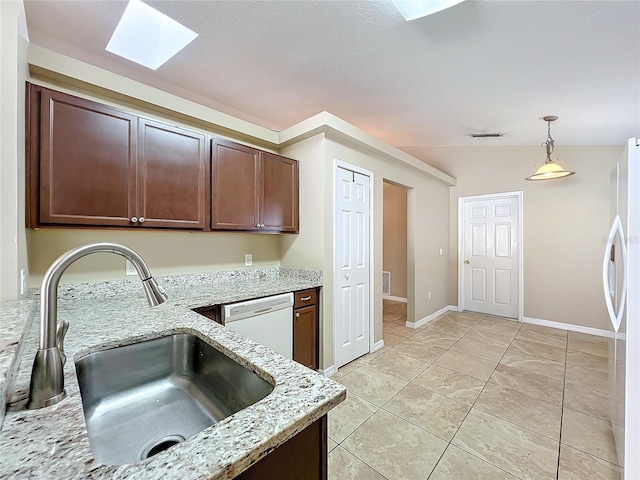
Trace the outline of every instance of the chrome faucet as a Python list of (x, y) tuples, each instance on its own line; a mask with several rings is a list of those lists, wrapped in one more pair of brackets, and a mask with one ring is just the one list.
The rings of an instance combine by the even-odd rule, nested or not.
[(37, 409), (56, 404), (65, 397), (63, 366), (66, 359), (63, 352), (63, 343), (65, 334), (68, 328), (68, 321), (57, 322), (57, 291), (60, 278), (66, 269), (75, 261), (90, 254), (104, 252), (117, 254), (123, 256), (133, 264), (142, 282), (150, 306), (156, 306), (166, 301), (168, 297), (152, 276), (143, 258), (132, 249), (118, 244), (102, 242), (84, 245), (71, 250), (61, 256), (50, 266), (43, 279), (41, 287), (39, 348), (34, 361), (31, 377), (29, 401), (27, 405), (28, 409)]

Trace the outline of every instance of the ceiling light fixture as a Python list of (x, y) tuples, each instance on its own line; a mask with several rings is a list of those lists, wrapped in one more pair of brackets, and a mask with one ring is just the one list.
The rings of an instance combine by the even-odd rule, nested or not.
[(107, 46), (106, 50), (153, 70), (157, 69), (196, 38), (198, 34), (166, 15), (138, 0), (130, 0)]
[(465, 0), (392, 0), (395, 6), (400, 12), (407, 22), (408, 21), (436, 13), (460, 3)]
[(525, 179), (534, 181), (553, 179), (566, 177), (575, 174), (575, 172), (566, 170), (556, 161), (551, 159), (551, 155), (554, 150), (554, 141), (551, 136), (550, 127), (551, 122), (557, 120), (558, 116), (546, 116), (542, 119), (548, 123), (548, 135), (546, 140), (543, 144), (546, 148), (547, 157), (545, 161), (537, 170), (534, 174)]

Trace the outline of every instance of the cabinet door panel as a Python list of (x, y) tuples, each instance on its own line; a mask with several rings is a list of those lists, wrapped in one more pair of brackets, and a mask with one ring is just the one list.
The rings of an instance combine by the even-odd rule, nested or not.
[(258, 222), (259, 202), (258, 190), (260, 174), (259, 155), (258, 150), (230, 142), (219, 140), (212, 142), (212, 196), (211, 223), (212, 229), (233, 230), (256, 230)]
[(143, 226), (158, 227), (203, 229), (205, 225), (205, 190), (206, 182), (205, 135), (144, 119), (139, 119), (138, 168), (139, 173), (138, 190), (139, 216), (144, 218)]
[(293, 359), (298, 362), (312, 369), (317, 369), (317, 326), (318, 322), (317, 313), (317, 307), (314, 305), (294, 310), (294, 338)]
[(130, 225), (130, 219), (135, 213), (135, 193), (136, 117), (99, 104), (61, 93), (44, 90), (41, 96), (41, 146), (40, 223), (110, 225)]
[(298, 161), (262, 151), (262, 171), (263, 169), (261, 195), (262, 205), (260, 223), (264, 224), (263, 230), (298, 233)]

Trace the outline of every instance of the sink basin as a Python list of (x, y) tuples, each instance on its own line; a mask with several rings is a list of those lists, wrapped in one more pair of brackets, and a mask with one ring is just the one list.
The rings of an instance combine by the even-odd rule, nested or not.
[(233, 360), (192, 334), (176, 334), (94, 353), (82, 358), (75, 363), (91, 450), (96, 460), (106, 465), (120, 465), (138, 462), (185, 440), (204, 429), (266, 397), (275, 388), (256, 374)]

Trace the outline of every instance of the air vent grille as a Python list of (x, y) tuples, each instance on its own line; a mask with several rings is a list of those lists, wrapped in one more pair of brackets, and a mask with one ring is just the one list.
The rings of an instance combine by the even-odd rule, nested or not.
[(382, 294), (385, 295), (390, 295), (390, 272), (386, 271), (382, 271)]

